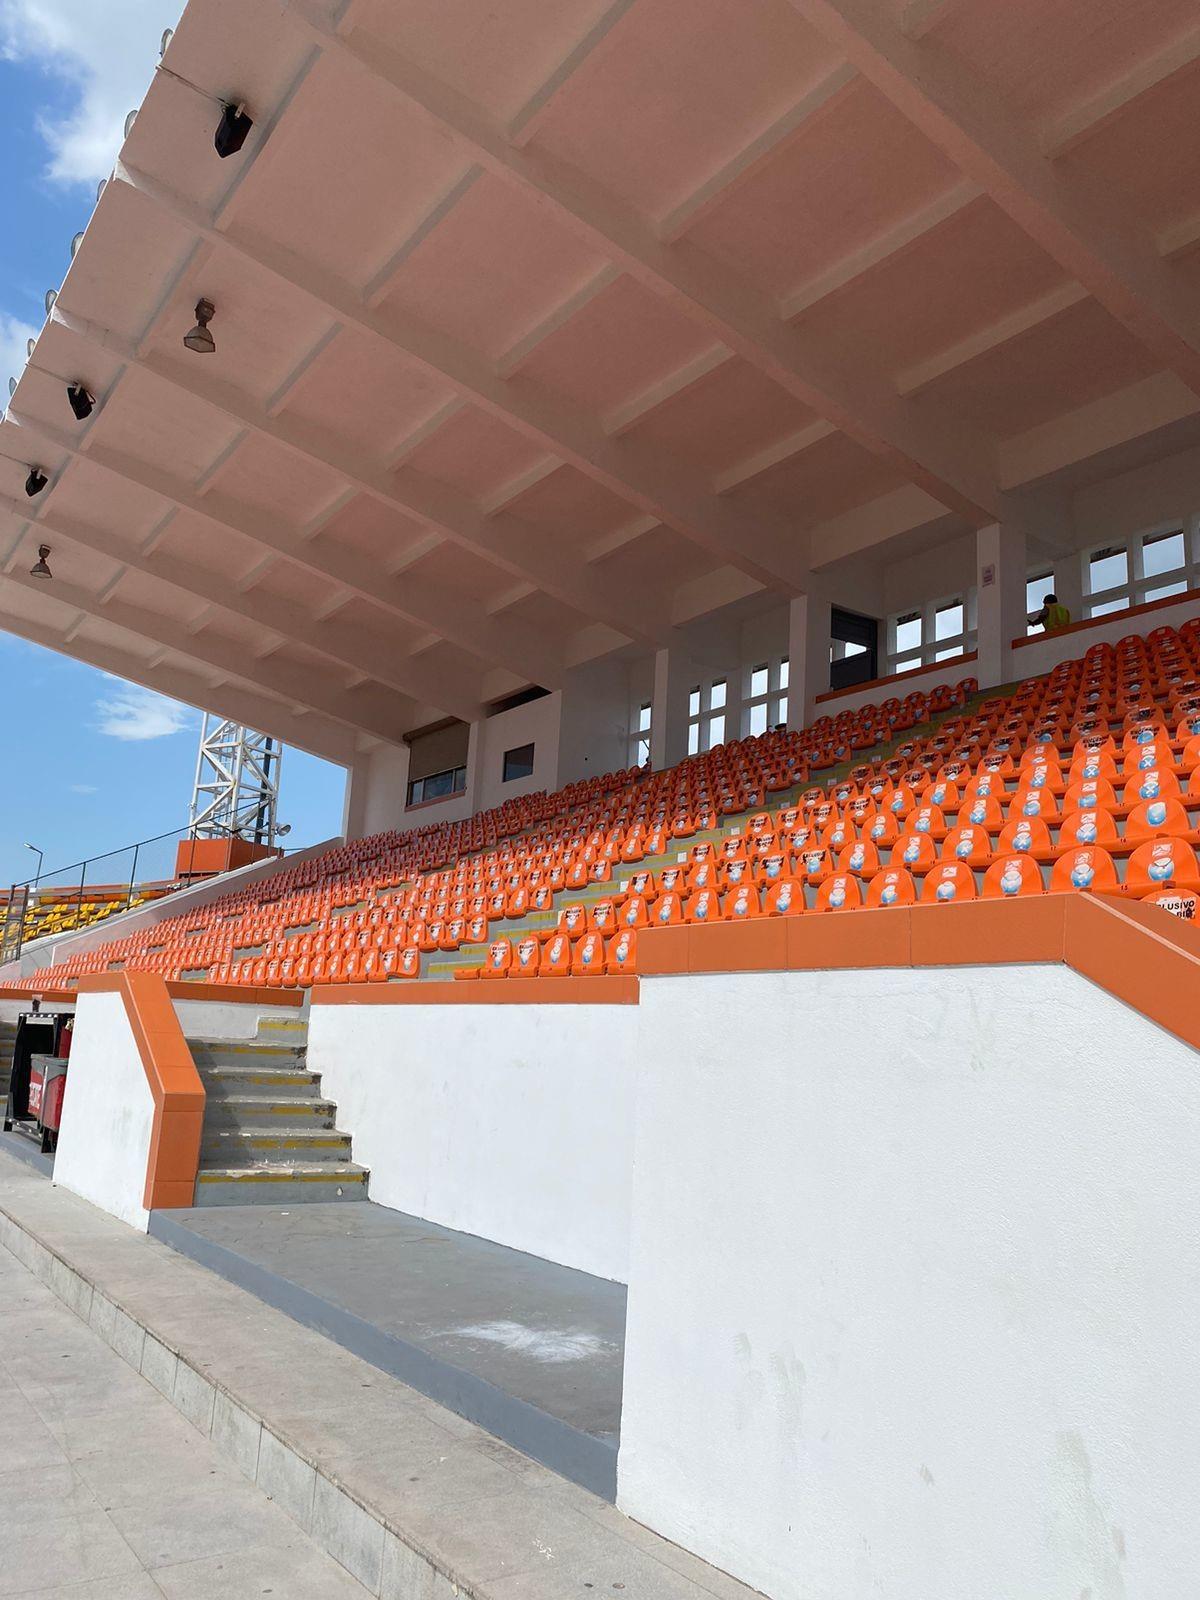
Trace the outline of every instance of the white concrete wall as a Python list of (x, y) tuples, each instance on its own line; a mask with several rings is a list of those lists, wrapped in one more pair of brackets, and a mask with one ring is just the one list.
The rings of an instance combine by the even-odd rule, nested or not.
[(1195, 1304), (1200, 1275), (1200, 1079), (1195, 1053), (1061, 966), (643, 979), (629, 1305), (618, 1503), (631, 1515), (780, 1600), (1193, 1600), (1200, 1568), (1200, 1440), (1192, 1399), (1200, 1390)]
[(267, 1019), (301, 1022), (305, 1014), (300, 1008), (268, 1006), (260, 1007), (248, 1004), (178, 999), (173, 1002), (173, 1008), (185, 1036), (191, 1038), (242, 1040), (256, 1037), (261, 1022)]
[(611, 1005), (404, 1005), (312, 1006), (308, 1064), (323, 1074), (323, 1091), (338, 1104), (338, 1124), (353, 1133), (355, 1159), (369, 1167), (373, 1201), (607, 1278), (626, 1281), (637, 1008)]
[(147, 1231), (149, 1213), (143, 1203), (154, 1111), (153, 1097), (121, 994), (114, 993), (83, 994), (78, 999), (61, 1128), (55, 1161), (54, 1181), (143, 1232)]
[(630, 730), (633, 725), (630, 664), (618, 657), (609, 657), (568, 671), (560, 699), (561, 722), (558, 740), (558, 771), (551, 789), (624, 768), (630, 764)]
[[(481, 726), (481, 765), (478, 790), (478, 808), (487, 809), (501, 805), (507, 800), (538, 791), (552, 791), (558, 787), (559, 746), (562, 693), (555, 692), (484, 720)], [(535, 746), (533, 774), (529, 778), (503, 782), (503, 752), (532, 742)]]

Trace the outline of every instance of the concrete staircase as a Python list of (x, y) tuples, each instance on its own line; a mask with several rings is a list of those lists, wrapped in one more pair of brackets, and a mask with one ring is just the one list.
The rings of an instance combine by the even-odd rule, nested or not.
[(289, 1205), (300, 1202), (367, 1199), (368, 1171), (352, 1161), (351, 1136), (335, 1128), (336, 1107), (320, 1095), (320, 1075), (306, 1069), (306, 1022), (265, 1021), (254, 1040), (242, 1042), (188, 1039), (207, 1097), (195, 1205)]

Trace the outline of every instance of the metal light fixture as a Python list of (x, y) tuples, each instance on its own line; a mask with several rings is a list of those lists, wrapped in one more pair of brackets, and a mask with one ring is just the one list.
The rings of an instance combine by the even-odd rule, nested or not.
[(195, 306), (196, 324), (184, 337), (185, 348), (198, 353), (215, 353), (215, 342), (208, 326), (215, 313), (215, 307), (208, 299), (200, 299)]
[(33, 881), (33, 887), (36, 889), (40, 880), (42, 867), (44, 856), (42, 849), (31, 843), (25, 842), (24, 847), (37, 855), (38, 859), (38, 864), (37, 873)]
[(214, 147), (219, 157), (225, 159), (239, 152), (254, 124), (243, 105), (226, 103), (223, 108), (214, 139)]
[(48, 482), (48, 476), (38, 467), (34, 466), (30, 468), (25, 484), (25, 492), (28, 497), (32, 498), (39, 494), (46, 486)]
[(43, 543), (38, 549), (38, 561), (30, 570), (30, 575), (42, 579), (49, 580), (53, 578), (47, 559), (51, 553), (51, 547)]
[(81, 382), (77, 381), (67, 385), (67, 397), (72, 410), (76, 418), (81, 421), (89, 417), (95, 407), (95, 399)]

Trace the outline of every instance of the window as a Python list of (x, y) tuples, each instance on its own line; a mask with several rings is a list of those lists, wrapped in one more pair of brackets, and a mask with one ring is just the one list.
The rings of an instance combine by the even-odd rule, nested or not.
[(411, 806), (449, 797), (466, 792), (466, 766), (461, 766), (410, 781), (408, 788), (407, 804)]
[(689, 693), (688, 754), (693, 756), (724, 742), (726, 722), (725, 710), (728, 696), (728, 683), (724, 677), (693, 687)]
[(908, 654), (922, 645), (922, 618), (919, 612), (897, 617), (895, 624), (894, 651), (895, 655)]
[(789, 657), (783, 656), (772, 660), (757, 663), (748, 669), (745, 680), (747, 688), (743, 719), (743, 735), (757, 737), (787, 721), (787, 700), (786, 691), (789, 679)]
[(646, 765), (650, 759), (651, 737), (652, 703), (641, 703), (633, 719), (630, 741), (630, 759), (632, 764), (640, 767)]
[[(965, 607), (960, 599), (938, 607), (935, 612), (935, 625), (934, 636), (937, 641), (961, 637), (965, 630)], [(946, 652), (940, 652), (935, 659), (944, 659)]]
[(1182, 530), (1145, 536), (1142, 541), (1142, 575), (1148, 578), (1181, 571), (1186, 567), (1185, 545)]
[(1143, 598), (1146, 603), (1187, 592), (1189, 585), (1184, 579), (1159, 587), (1145, 590)]
[(530, 777), (534, 771), (535, 745), (530, 743), (505, 751), (503, 757), (502, 782), (508, 782)]
[(1088, 589), (1090, 594), (1098, 594), (1127, 585), (1129, 580), (1128, 550), (1123, 546), (1102, 549), (1093, 553), (1089, 558), (1088, 568), (1089, 578)]
[[(975, 647), (975, 634), (971, 628), (965, 594), (957, 594), (927, 603), (921, 610), (898, 614), (889, 619), (888, 635), (889, 643), (886, 670), (888, 674), (908, 671), (956, 657)], [(846, 654), (853, 653), (848, 646)]]

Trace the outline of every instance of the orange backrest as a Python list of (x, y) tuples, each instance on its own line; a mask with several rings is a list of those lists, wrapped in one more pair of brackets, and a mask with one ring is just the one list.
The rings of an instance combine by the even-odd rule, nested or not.
[(1174, 796), (1168, 796), (1161, 799), (1142, 800), (1127, 816), (1125, 828), (1125, 839), (1132, 841), (1168, 834), (1177, 835), (1186, 834), (1191, 830), (1188, 814), (1180, 799)]
[(596, 901), (592, 906), (589, 915), (589, 930), (605, 934), (611, 933), (616, 928), (616, 913), (612, 900), (606, 898)]
[(761, 857), (755, 864), (755, 878), (762, 885), (772, 884), (789, 876), (787, 858), (784, 853), (776, 852)]
[(654, 904), (651, 921), (654, 926), (676, 925), (684, 921), (683, 897), (678, 891), (671, 891), (659, 896)]
[(864, 900), (860, 879), (851, 875), (838, 874), (826, 879), (818, 889), (814, 910), (818, 912), (835, 912), (860, 908)]
[(1044, 888), (1041, 870), (1028, 854), (1011, 854), (995, 860), (983, 875), (982, 898), (1005, 898), (1043, 894)]
[(507, 977), (513, 961), (513, 950), (511, 941), (505, 937), (493, 941), (489, 946), (481, 973), (483, 978), (498, 978)]
[(806, 909), (803, 885), (795, 880), (788, 878), (771, 885), (766, 894), (765, 901), (765, 913), (769, 916), (796, 915), (803, 913)]
[(609, 974), (630, 973), (636, 972), (637, 933), (631, 929), (623, 929), (607, 941), (606, 950), (606, 969)]
[(587, 931), (588, 921), (588, 908), (580, 903), (574, 903), (563, 907), (558, 916), (558, 928), (574, 941)]
[(1112, 814), (1106, 809), (1074, 811), (1065, 816), (1059, 830), (1058, 845), (1060, 849), (1072, 846), (1108, 845), (1117, 842), (1119, 836), (1116, 821)]
[(940, 851), (942, 860), (962, 860), (983, 865), (991, 858), (991, 840), (985, 829), (969, 825), (957, 826), (948, 832)]
[(874, 842), (868, 839), (862, 839), (845, 845), (840, 852), (837, 859), (837, 871), (843, 873), (872, 873), (880, 866), (879, 852)]
[(685, 920), (690, 923), (717, 921), (722, 919), (720, 899), (714, 888), (702, 888), (692, 893), (687, 900), (685, 910)]
[(911, 873), (901, 867), (888, 867), (877, 873), (872, 879), (867, 889), (866, 904), (868, 908), (880, 908), (913, 905), (916, 900), (916, 886)]
[(937, 859), (936, 848), (932, 839), (928, 834), (906, 834), (899, 838), (892, 849), (889, 860), (889, 866), (903, 867), (909, 870), (924, 870), (934, 865)]
[(1121, 803), (1131, 808), (1143, 801), (1153, 800), (1166, 796), (1177, 796), (1180, 792), (1179, 781), (1173, 769), (1168, 768), (1142, 771), (1131, 775), (1124, 787)]
[[(409, 946), (402, 949), (385, 950), (381, 955), (381, 962), (386, 978), (419, 978), (421, 973), (420, 953), (415, 947)], [(493, 974), (497, 976), (504, 976), (504, 971)]]
[(1130, 747), (1124, 754), (1122, 769), (1127, 778), (1138, 772), (1160, 769), (1173, 768), (1175, 759), (1171, 744), (1165, 741), (1154, 741), (1147, 744)]
[(1080, 757), (1076, 757), (1071, 764), (1068, 781), (1071, 784), (1090, 779), (1106, 779), (1111, 782), (1115, 782), (1120, 770), (1115, 756), (1110, 752), (1090, 752)]
[(1041, 817), (1027, 818), (1022, 816), (1006, 823), (1000, 833), (997, 848), (997, 854), (1049, 852), (1053, 847), (1047, 823)]
[(538, 963), (538, 971), (540, 976), (564, 976), (569, 974), (571, 969), (571, 943), (565, 934), (558, 933), (541, 945)]
[(1151, 886), (1171, 884), (1200, 888), (1200, 872), (1195, 851), (1185, 840), (1170, 836), (1148, 840), (1138, 846), (1131, 854), (1126, 867), (1125, 887), (1129, 890)]
[(590, 931), (572, 945), (571, 971), (574, 976), (602, 976), (605, 969), (605, 948), (603, 935), (595, 931)]
[(1118, 803), (1112, 783), (1104, 778), (1082, 780), (1069, 785), (1063, 800), (1063, 815), (1081, 810), (1113, 809)]
[(517, 978), (533, 978), (538, 976), (540, 945), (538, 940), (533, 935), (521, 937), (516, 943), (509, 969), (509, 976)]
[(834, 816), (820, 831), (820, 841), (823, 847), (835, 853), (858, 835), (854, 823), (844, 816)]
[(1050, 890), (1056, 892), (1087, 889), (1098, 890), (1112, 890), (1118, 887), (1116, 869), (1111, 855), (1101, 845), (1071, 848), (1055, 862), (1051, 873)]
[(752, 884), (748, 883), (726, 894), (723, 912), (725, 920), (740, 920), (761, 915), (761, 905), (757, 889)]
[(889, 848), (900, 835), (901, 823), (890, 811), (879, 811), (863, 828), (864, 837), (874, 844), (879, 849)]
[(650, 911), (649, 904), (645, 897), (639, 894), (631, 894), (626, 897), (619, 910), (617, 920), (619, 926), (632, 928), (648, 926), (650, 920)]
[(976, 887), (974, 875), (970, 867), (964, 862), (956, 861), (940, 863), (928, 872), (924, 881), (921, 897), (923, 903), (946, 903), (954, 901), (971, 900), (976, 899)]
[(991, 834), (999, 832), (1005, 821), (998, 794), (983, 795), (975, 794), (964, 801), (957, 815), (957, 825), (961, 827), (967, 825), (981, 827)]
[(1047, 822), (1058, 821), (1060, 814), (1058, 804), (1052, 792), (1044, 790), (1024, 790), (1013, 797), (1007, 808), (1007, 820), (1023, 817), (1040, 817)]

